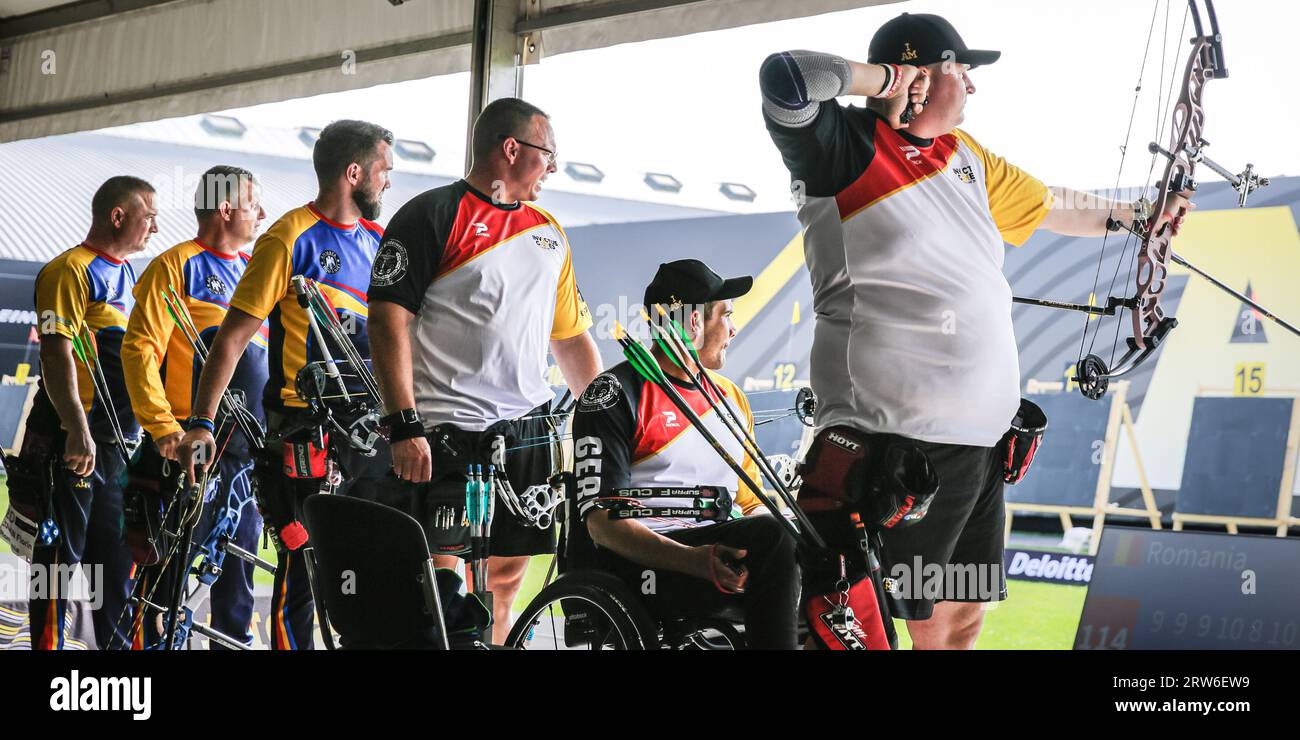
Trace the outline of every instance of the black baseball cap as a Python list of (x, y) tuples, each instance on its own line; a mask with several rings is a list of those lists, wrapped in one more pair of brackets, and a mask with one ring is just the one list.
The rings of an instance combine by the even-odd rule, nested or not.
[(964, 41), (950, 22), (938, 15), (903, 13), (882, 26), (872, 38), (869, 49), (868, 62), (875, 64), (905, 64), (920, 66), (950, 61), (975, 67), (995, 63), (1001, 56), (1001, 51), (977, 50), (969, 49)]
[(644, 294), (644, 304), (649, 307), (657, 303), (669, 306), (676, 304), (701, 305), (710, 302), (737, 298), (749, 292), (753, 284), (753, 278), (748, 276), (723, 279), (701, 261), (694, 259), (685, 259), (661, 264)]

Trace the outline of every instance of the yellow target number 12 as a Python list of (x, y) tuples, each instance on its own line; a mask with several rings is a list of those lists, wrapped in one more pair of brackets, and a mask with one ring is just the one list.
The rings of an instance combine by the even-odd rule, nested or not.
[(1234, 375), (1234, 396), (1258, 396), (1263, 395), (1265, 386), (1265, 363), (1238, 363)]
[(794, 388), (794, 383), (796, 371), (796, 367), (794, 363), (778, 363), (774, 369), (775, 385), (775, 389), (780, 390), (790, 390)]

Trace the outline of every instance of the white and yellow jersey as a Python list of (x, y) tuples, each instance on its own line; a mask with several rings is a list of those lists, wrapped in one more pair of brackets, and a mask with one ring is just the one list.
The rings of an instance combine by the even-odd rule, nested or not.
[(569, 244), (561, 227), (548, 213), (529, 203), (500, 204), (462, 180), (415, 196), (392, 217), (371, 274), (370, 299), (399, 304), (416, 316), (409, 325), (416, 406), (427, 427), (448, 422), (468, 431), (480, 431), (501, 420), (517, 419), (555, 396), (545, 379), (550, 341), (576, 337), (592, 325), (590, 313), (577, 289)]
[[(580, 515), (585, 519), (602, 498), (621, 498), (626, 489), (688, 489), (704, 487), (726, 492), (718, 497), (721, 518), (704, 520), (655, 512), (694, 506), (694, 498), (673, 496), (648, 498), (640, 503), (656, 515), (638, 518), (647, 528), (660, 533), (711, 525), (758, 510), (763, 504), (660, 387), (640, 376), (626, 360), (598, 376), (580, 397), (575, 412), (573, 428), (577, 482), (576, 501)], [(753, 415), (747, 398), (733, 382), (719, 374), (710, 372), (723, 397), (707, 397), (699, 390), (669, 376), (669, 381), (721, 446), (757, 485), (763, 485), (758, 465), (712, 409), (712, 404), (728, 403), (753, 436)]]
[(819, 398), (818, 426), (845, 424), (871, 432), (887, 432), (925, 441), (988, 447), (997, 443), (1014, 415), (1020, 398), (1018, 356), (1011, 315), (1011, 289), (1002, 272), (1005, 243), (1020, 245), (1036, 230), (1052, 204), (1049, 190), (1040, 182), (984, 148), (961, 130), (927, 141), (893, 129), (872, 111), (826, 102), (810, 125), (794, 129), (768, 119), (768, 128), (804, 198), (798, 213), (804, 228), (805, 257), (812, 277), (817, 320), (812, 355), (811, 383)]

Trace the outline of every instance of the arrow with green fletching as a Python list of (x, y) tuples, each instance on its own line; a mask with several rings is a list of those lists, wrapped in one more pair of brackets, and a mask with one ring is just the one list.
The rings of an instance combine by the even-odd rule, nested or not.
[(686, 349), (694, 361), (698, 364), (700, 359), (693, 342), (681, 324), (676, 320), (665, 310), (661, 304), (654, 304), (660, 316), (666, 320), (671, 328), (680, 340), (680, 342)]
[[(650, 320), (650, 316), (643, 311), (642, 315), (659, 342), (661, 349), (681, 367), (727, 429), (751, 458), (787, 507), (796, 517), (801, 525), (815, 540), (820, 538), (804, 513), (798, 506), (794, 496), (777, 473), (740, 416), (727, 399), (726, 395), (704, 368), (693, 342), (680, 324), (659, 304), (655, 304), (658, 313), (670, 328)], [(694, 362), (696, 370), (692, 372), (685, 365), (688, 354)], [(774, 515), (780, 515), (778, 510), (772, 508)]]
[(688, 421), (739, 478), (798, 542), (810, 541), (817, 548), (825, 548), (825, 542), (797, 508), (795, 512), (803, 529), (785, 517), (775, 503), (722, 446), (700, 417), (668, 380), (657, 361), (644, 346), (629, 337), (621, 324), (616, 323), (615, 336), (624, 351), (624, 356), (636, 372), (643, 378), (657, 385)]
[(624, 352), (624, 356), (638, 374), (648, 381), (658, 384), (666, 382), (666, 377), (657, 362), (646, 348), (639, 343), (629, 338), (622, 326), (619, 323), (616, 327), (616, 336)]
[(125, 461), (129, 464), (131, 451), (127, 443), (104, 375), (92, 341), (92, 335), (88, 326), (83, 323), (82, 332), (71, 339), (74, 353), (86, 367), (94, 389), (95, 397), (99, 399), (107, 412), (108, 422), (114, 435), (116, 446)]
[(75, 353), (78, 359), (89, 367), (89, 362), (82, 346), (81, 337), (73, 337), (72, 344)]
[[(190, 313), (174, 287), (169, 282), (167, 290), (160, 290), (167, 313), (185, 336), (201, 366), (206, 365), (208, 354), (200, 333)], [(260, 421), (231, 392), (228, 387), (222, 391), (220, 402), (224, 411), (240, 429), (253, 447), (259, 450), (264, 449), (264, 434)]]
[[(653, 339), (660, 350), (674, 365), (681, 369), (686, 369), (682, 362), (678, 359), (678, 354), (670, 344), (666, 336), (661, 331), (654, 331), (655, 327), (651, 323)], [(650, 324), (650, 316), (643, 311), (641, 316)]]

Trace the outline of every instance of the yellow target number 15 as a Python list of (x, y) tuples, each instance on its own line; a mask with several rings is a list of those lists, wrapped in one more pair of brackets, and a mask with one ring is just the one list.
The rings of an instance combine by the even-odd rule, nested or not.
[(1234, 375), (1234, 396), (1258, 396), (1263, 395), (1265, 387), (1265, 363), (1238, 363)]

